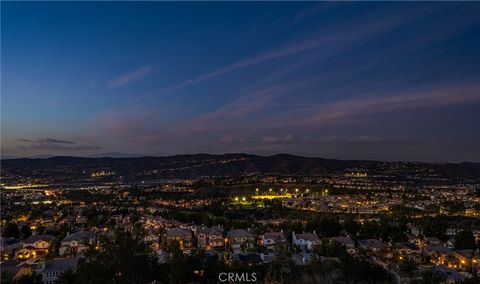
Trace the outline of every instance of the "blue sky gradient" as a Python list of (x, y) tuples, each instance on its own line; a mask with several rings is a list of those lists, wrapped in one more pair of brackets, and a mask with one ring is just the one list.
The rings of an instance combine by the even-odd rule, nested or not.
[(164, 155), (205, 152), (212, 153), (243, 152), (262, 154), (286, 153), (347, 159), (450, 161), (480, 161), (480, 10), (479, 2), (449, 3), (417, 3), (251, 2), (246, 3), (80, 2), (2, 2), (1, 61), (2, 156), (27, 156), (43, 154), (85, 156), (106, 152)]

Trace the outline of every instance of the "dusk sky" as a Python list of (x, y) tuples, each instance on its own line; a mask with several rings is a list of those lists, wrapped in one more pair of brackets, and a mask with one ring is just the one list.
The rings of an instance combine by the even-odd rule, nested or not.
[(248, 3), (74, 2), (1, 2), (1, 156), (29, 156), (43, 154), (85, 156), (111, 152), (152, 155), (168, 155), (190, 153), (249, 153), (267, 155), (281, 153), (344, 159), (451, 161), (480, 161), (480, 3), (397, 3), (312, 3)]

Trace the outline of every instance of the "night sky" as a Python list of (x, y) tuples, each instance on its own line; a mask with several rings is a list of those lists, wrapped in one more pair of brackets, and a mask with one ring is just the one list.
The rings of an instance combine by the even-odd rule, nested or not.
[(121, 153), (159, 155), (194, 153), (227, 153), (242, 152), (266, 155), (280, 153), (348, 159), (447, 161), (480, 161), (480, 3), (397, 3), (285, 3), (169, 3), (155, 2), (133, 3), (84, 2), (68, 3), (1, 2), (1, 156), (31, 156), (40, 154), (86, 156), (102, 153)]

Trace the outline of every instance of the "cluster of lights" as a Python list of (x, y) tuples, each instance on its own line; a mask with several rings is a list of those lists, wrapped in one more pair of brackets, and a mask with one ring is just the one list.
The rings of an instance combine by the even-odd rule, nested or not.
[[(287, 191), (289, 191), (288, 189), (280, 188), (280, 192), (277, 191), (272, 188), (268, 188), (268, 192), (260, 193), (260, 188), (255, 188), (255, 194), (250, 198), (257, 199), (266, 199), (287, 198), (291, 198), (292, 194)], [(245, 197), (234, 197), (233, 200), (235, 202), (240, 202), (240, 201), (244, 202), (248, 199)], [(300, 189), (299, 188), (295, 188), (294, 190), (296, 194), (300, 194), (301, 193)], [(306, 194), (310, 192), (310, 188), (306, 188), (302, 193)]]
[[(283, 191), (288, 192), (288, 189), (280, 188), (280, 192), (284, 193), (282, 192), (285, 192)], [(300, 192), (300, 189), (296, 188), (293, 190), (297, 193)], [(274, 191), (273, 188), (269, 188), (268, 191), (269, 193), (270, 191), (270, 193)], [(304, 192), (307, 193), (311, 192), (310, 191), (308, 187)], [(256, 188), (255, 191), (258, 195), (258, 192), (261, 190), (258, 188)], [(328, 190), (324, 191), (327, 193), (328, 193)]]
[[(239, 197), (235, 197), (234, 199), (235, 201), (239, 201), (240, 199)], [(242, 197), (241, 200), (244, 201), (246, 201), (246, 197)]]

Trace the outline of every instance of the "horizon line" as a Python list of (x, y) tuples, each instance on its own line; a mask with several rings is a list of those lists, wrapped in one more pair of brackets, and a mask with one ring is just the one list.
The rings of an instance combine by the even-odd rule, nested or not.
[(368, 162), (411, 163), (438, 164), (458, 164), (469, 163), (480, 164), (480, 161), (433, 161), (411, 160), (386, 160), (364, 159), (350, 159), (330, 158), (319, 156), (300, 155), (282, 152), (271, 154), (258, 154), (243, 152), (210, 153), (204, 152), (199, 152), (195, 153), (171, 154), (172, 155), (164, 154), (146, 154), (124, 153), (104, 153), (107, 154), (120, 154), (117, 156), (107, 155), (103, 156), (102, 153), (85, 156), (63, 155), (42, 154), (29, 156), (11, 156), (5, 155), (6, 159), (0, 154), (0, 161), (24, 159), (38, 159), (43, 160), (62, 157), (71, 158), (98, 159), (106, 158), (109, 159), (124, 159), (145, 158), (149, 157), (158, 158), (166, 158), (180, 156), (188, 156), (207, 155), (214, 156), (237, 155), (245, 155), (261, 157), (271, 157), (285, 155), (302, 158), (321, 159), (343, 161), (363, 161)]

